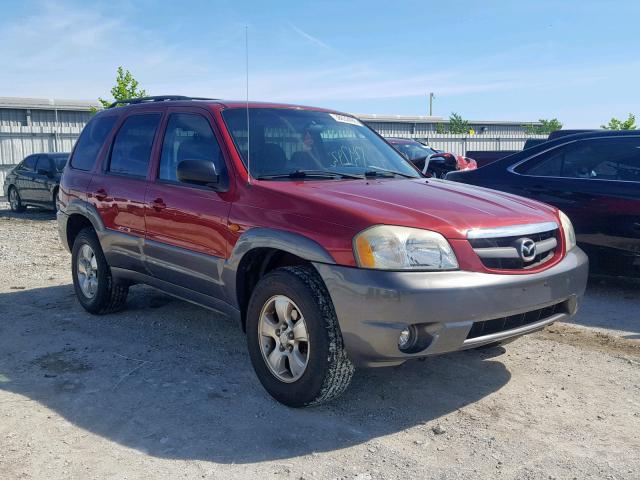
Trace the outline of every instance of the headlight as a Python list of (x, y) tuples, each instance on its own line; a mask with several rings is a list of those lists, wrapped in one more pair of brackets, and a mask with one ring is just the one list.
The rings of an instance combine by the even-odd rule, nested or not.
[(452, 248), (444, 237), (438, 233), (426, 230), (406, 227), (380, 225), (366, 229), (354, 237), (354, 254), (359, 267), (375, 269), (394, 270), (449, 270), (458, 268), (458, 263)]
[(575, 234), (572, 223), (568, 217), (561, 211), (559, 211), (559, 214), (564, 234), (565, 242), (565, 247), (566, 253), (572, 249), (576, 246), (576, 239)]

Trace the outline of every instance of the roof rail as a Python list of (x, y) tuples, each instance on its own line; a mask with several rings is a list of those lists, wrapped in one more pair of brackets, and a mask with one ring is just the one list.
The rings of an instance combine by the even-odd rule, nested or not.
[(217, 100), (212, 98), (198, 97), (193, 97), (178, 95), (164, 95), (162, 96), (153, 96), (133, 98), (115, 101), (106, 108), (113, 108), (119, 105), (130, 105), (142, 103), (153, 102), (173, 101), (184, 100)]

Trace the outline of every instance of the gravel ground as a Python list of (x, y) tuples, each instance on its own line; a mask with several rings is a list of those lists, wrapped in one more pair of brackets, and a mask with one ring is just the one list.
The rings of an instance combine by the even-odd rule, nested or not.
[(590, 286), (585, 303), (574, 324), (559, 324), (498, 349), (451, 354), (393, 368), (358, 372), (348, 393), (330, 405), (297, 411), (277, 404), (263, 390), (252, 371), (241, 332), (233, 322), (140, 285), (132, 288), (126, 312), (96, 318), (84, 312), (75, 300), (69, 274), (70, 256), (60, 247), (52, 213), (32, 211), (16, 216), (4, 209), (0, 213), (0, 477), (10, 479), (48, 478), (106, 479), (191, 478), (222, 479), (268, 478), (289, 479), (503, 478), (507, 479), (640, 478), (640, 299), (637, 284), (597, 279)]

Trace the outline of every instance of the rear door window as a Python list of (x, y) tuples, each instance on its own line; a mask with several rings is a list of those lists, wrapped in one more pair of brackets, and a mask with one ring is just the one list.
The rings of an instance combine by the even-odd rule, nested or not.
[(632, 181), (640, 182), (640, 137), (633, 137), (616, 137), (582, 140), (555, 149), (527, 162), (516, 168), (517, 172), (526, 175), (571, 178)]
[(99, 116), (94, 118), (86, 125), (81, 134), (74, 151), (70, 163), (71, 167), (80, 170), (88, 171), (93, 168), (99, 152), (104, 142), (114, 125), (117, 117), (113, 116)]
[(160, 121), (161, 114), (142, 114), (128, 117), (117, 133), (113, 143), (108, 170), (113, 173), (143, 178), (147, 175), (151, 152), (155, 135)]

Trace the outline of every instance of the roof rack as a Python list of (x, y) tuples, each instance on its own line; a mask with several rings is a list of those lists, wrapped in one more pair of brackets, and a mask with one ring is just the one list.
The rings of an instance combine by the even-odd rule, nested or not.
[(153, 102), (173, 101), (184, 100), (215, 100), (217, 99), (202, 97), (193, 97), (178, 95), (165, 95), (161, 96), (153, 96), (134, 98), (119, 100), (112, 103), (108, 108), (114, 108), (120, 105), (130, 105), (142, 103)]

